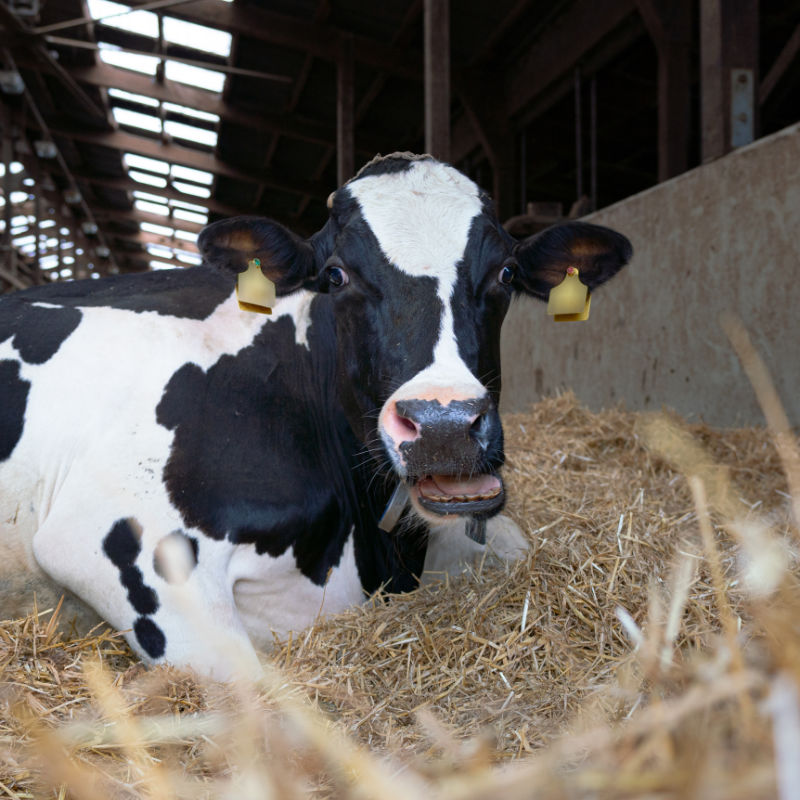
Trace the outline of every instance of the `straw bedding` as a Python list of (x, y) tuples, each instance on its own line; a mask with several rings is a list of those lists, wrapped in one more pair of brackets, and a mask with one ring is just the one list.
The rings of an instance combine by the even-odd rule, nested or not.
[(591, 414), (568, 393), (536, 404), (529, 413), (506, 416), (508, 510), (531, 542), (527, 559), (507, 566), (486, 558), (461, 574), (407, 595), (373, 600), (275, 645), (260, 684), (214, 685), (167, 668), (143, 670), (118, 636), (105, 629), (79, 641), (59, 632), (50, 612), (0, 624), (0, 797), (151, 797), (155, 798), (428, 797), (789, 797), (800, 782), (800, 599), (789, 489), (771, 434), (763, 429), (716, 431), (664, 415), (641, 415), (618, 409)]

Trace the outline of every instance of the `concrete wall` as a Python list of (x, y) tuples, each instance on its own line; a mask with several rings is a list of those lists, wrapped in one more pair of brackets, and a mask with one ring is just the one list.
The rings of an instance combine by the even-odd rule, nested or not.
[(546, 316), (545, 304), (525, 298), (513, 305), (503, 331), (503, 406), (506, 411), (522, 410), (535, 400), (562, 387), (572, 388), (584, 403), (595, 410), (622, 401), (628, 409), (673, 408), (685, 416), (719, 426), (764, 423), (753, 392), (719, 324), (719, 312), (732, 311), (741, 318), (766, 362), (793, 425), (800, 425), (800, 125), (796, 125), (589, 216), (588, 220), (615, 228), (631, 238), (635, 253), (632, 263), (594, 296), (588, 322), (556, 323)]

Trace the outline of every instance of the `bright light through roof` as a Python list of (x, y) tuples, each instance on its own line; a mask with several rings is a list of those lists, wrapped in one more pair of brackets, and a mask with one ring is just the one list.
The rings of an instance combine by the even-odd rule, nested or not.
[(103, 20), (103, 24), (154, 38), (158, 37), (158, 20), (156, 14), (146, 11), (137, 11), (129, 13), (122, 13), (130, 10), (128, 6), (106, 0), (87, 0), (90, 15), (94, 19), (110, 15), (122, 15)]
[(205, 206), (195, 204), (180, 200), (170, 200), (169, 203), (171, 206), (207, 214), (208, 210)]
[(112, 87), (108, 89), (109, 96), (120, 99), (125, 100), (152, 107), (158, 107), (159, 101), (153, 98), (143, 95), (133, 93), (118, 89)]
[[(11, 165), (10, 170), (12, 174), (17, 174), (24, 170), (24, 165), (19, 162), (12, 162)], [(3, 177), (5, 174), (5, 164), (0, 161), (0, 177)]]
[(167, 162), (130, 153), (124, 153), (124, 163), (130, 168), (140, 169), (167, 175), (170, 170), (170, 166)]
[(196, 242), (198, 237), (198, 233), (175, 229), (175, 238), (181, 239), (185, 241)]
[(138, 182), (160, 188), (165, 188), (167, 184), (167, 180), (165, 178), (134, 170), (129, 170), (128, 174), (130, 178)]
[(203, 225), (207, 224), (207, 214), (202, 214), (186, 211), (180, 208), (173, 208), (172, 213), (174, 218)]
[(176, 138), (198, 143), (210, 147), (214, 147), (217, 142), (217, 136), (216, 132), (169, 120), (164, 120), (164, 131), (172, 136)]
[(225, 80), (225, 74), (220, 72), (190, 65), (170, 60), (165, 60), (165, 78), (214, 92), (222, 92)]
[(133, 190), (133, 197), (137, 199), (145, 200), (153, 202), (162, 203), (165, 201), (160, 195), (153, 194), (146, 192), (138, 190)]
[(167, 41), (190, 46), (194, 48), (226, 57), (230, 54), (232, 35), (224, 31), (169, 17), (165, 17), (163, 23), (164, 37)]
[(209, 198), (211, 193), (209, 188), (193, 184), (176, 181), (174, 181), (172, 185), (177, 190), (183, 193), (188, 194), (202, 198)]
[(171, 170), (171, 177), (207, 185), (211, 185), (213, 181), (214, 177), (212, 173), (205, 171), (198, 170), (180, 165), (172, 165)]
[(139, 210), (150, 213), (167, 216), (169, 212), (169, 208), (165, 205), (158, 204), (142, 200), (134, 200), (134, 207)]
[(120, 124), (135, 127), (157, 133), (161, 133), (161, 121), (158, 117), (122, 108), (115, 107), (111, 109), (115, 120)]
[(99, 55), (102, 61), (117, 67), (155, 76), (156, 68), (159, 62), (159, 57), (123, 52), (119, 49), (105, 43), (100, 43)]
[(150, 261), (149, 264), (150, 268), (154, 270), (171, 269), (175, 268), (175, 265), (158, 261)]
[(173, 236), (173, 228), (168, 227), (146, 222), (139, 223), (142, 231), (164, 236)]
[(163, 105), (164, 110), (179, 114), (214, 123), (219, 122), (220, 117), (213, 113), (196, 110), (188, 107), (168, 102), (164, 102)]

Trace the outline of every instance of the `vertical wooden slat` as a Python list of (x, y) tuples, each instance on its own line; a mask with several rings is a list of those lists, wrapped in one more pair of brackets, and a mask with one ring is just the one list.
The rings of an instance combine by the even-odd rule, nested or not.
[(450, 157), (450, 17), (449, 0), (425, 0), (424, 10), (425, 92), (425, 146), (427, 152), (446, 162)]
[(354, 58), (352, 37), (343, 35), (341, 42), (337, 65), (337, 179), (340, 186), (353, 176), (355, 169), (355, 144), (354, 137), (355, 117), (354, 86)]
[[(702, 159), (705, 163), (732, 150), (731, 126), (732, 70), (752, 70), (753, 85), (758, 85), (758, 49), (759, 21), (757, 0), (700, 0), (701, 69), (701, 111), (702, 133), (701, 145)], [(754, 135), (758, 136), (758, 110), (754, 103)]]

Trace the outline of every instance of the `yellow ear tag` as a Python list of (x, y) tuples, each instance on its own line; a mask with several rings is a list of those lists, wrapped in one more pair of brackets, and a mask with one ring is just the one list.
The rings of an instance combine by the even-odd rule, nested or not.
[(580, 282), (578, 269), (574, 267), (568, 267), (564, 280), (550, 291), (547, 309), (547, 314), (553, 316), (556, 322), (569, 321), (583, 321), (588, 319), (591, 299), (589, 288)]
[(237, 284), (237, 296), (240, 309), (256, 313), (271, 314), (276, 298), (275, 284), (261, 272), (261, 259), (253, 258), (248, 263), (248, 269), (238, 275)]

